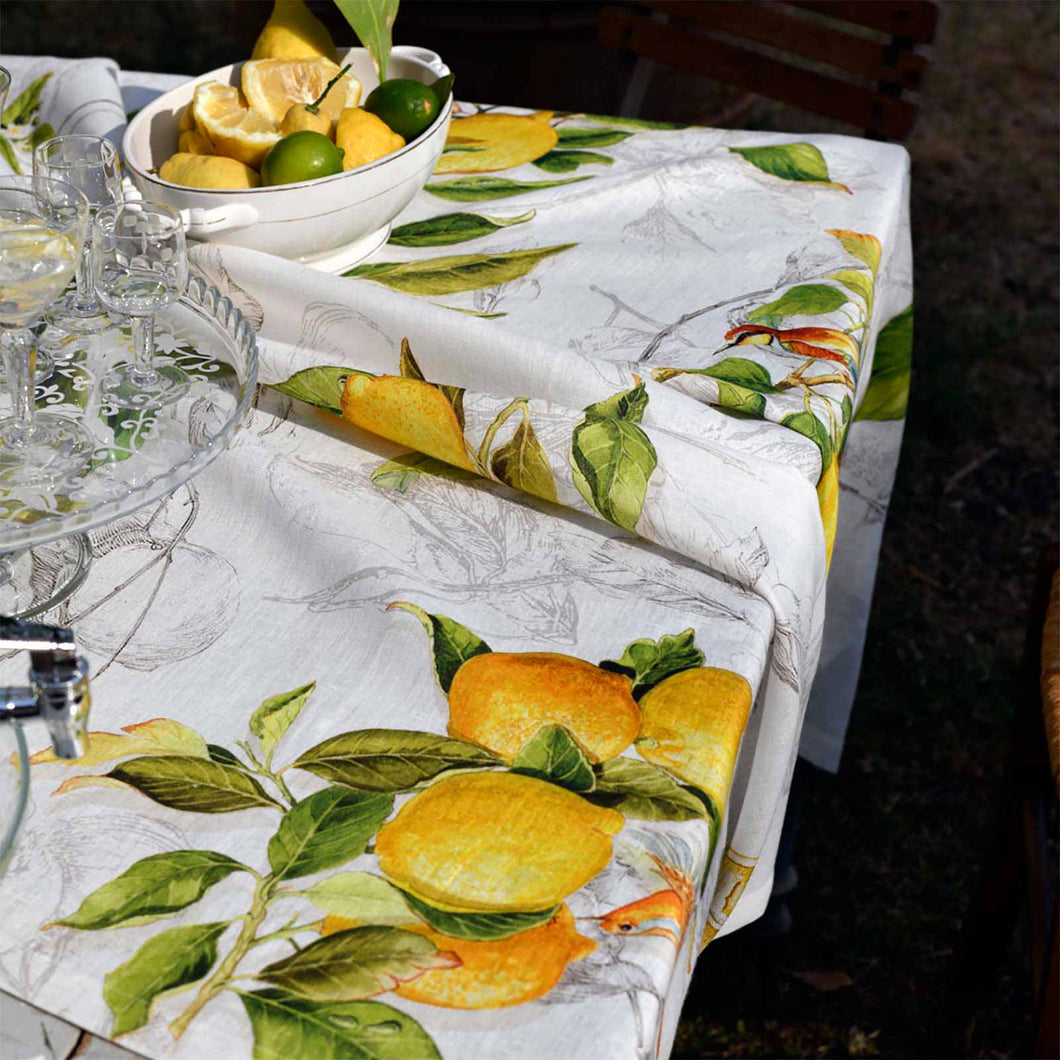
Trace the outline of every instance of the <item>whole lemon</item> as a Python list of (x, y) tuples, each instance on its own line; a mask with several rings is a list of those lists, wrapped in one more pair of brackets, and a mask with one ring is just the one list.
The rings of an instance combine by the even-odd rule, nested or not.
[(561, 787), (527, 776), (504, 772), (477, 772), (444, 777), (410, 799), (378, 833), (375, 847), (381, 869), (396, 885), (442, 910), (453, 912), (533, 912), (552, 908), (606, 867), (611, 857), (612, 838), (624, 825), (622, 813), (595, 805)]
[(631, 693), (631, 681), (624, 675), (609, 672), (581, 659), (557, 653), (507, 653), (491, 652), (468, 659), (457, 671), (449, 691), (450, 713), (448, 731), (451, 736), (478, 743), (511, 761), (523, 746), (544, 725), (562, 725), (568, 730), (592, 762), (599, 762), (615, 757), (631, 744), (640, 729), (641, 712)]
[(345, 151), (344, 168), (348, 170), (364, 165), (390, 154), (405, 145), (404, 138), (389, 128), (381, 119), (361, 108), (352, 107), (342, 110), (335, 128), (335, 143)]
[(382, 83), (370, 93), (363, 105), (364, 109), (380, 118), (388, 127), (408, 142), (414, 139), (427, 129), (437, 117), (440, 109), (438, 101), (431, 88), (419, 82), (409, 79), (392, 79)]
[(334, 61), (337, 57), (335, 46), (329, 31), (310, 11), (303, 0), (275, 0), (271, 15), (256, 41), (251, 56), (252, 60), (269, 58), (294, 59), (324, 57)]
[(300, 131), (311, 131), (319, 133), (330, 138), (333, 130), (333, 123), (329, 116), (319, 111), (312, 111), (307, 104), (292, 104), (284, 116), (279, 128), (282, 135), (287, 136)]
[(232, 158), (184, 152), (178, 152), (165, 161), (158, 172), (161, 179), (168, 182), (189, 187), (220, 189), (245, 189), (258, 187), (261, 183), (258, 174), (242, 163)]
[(262, 162), (261, 175), (263, 185), (270, 186), (302, 182), (341, 173), (343, 169), (343, 151), (321, 133), (309, 130), (303, 130), (285, 136), (270, 149)]

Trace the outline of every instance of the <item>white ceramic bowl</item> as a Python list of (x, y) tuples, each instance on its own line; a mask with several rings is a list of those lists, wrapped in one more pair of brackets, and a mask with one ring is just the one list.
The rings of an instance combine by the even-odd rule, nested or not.
[[(176, 150), (178, 115), (201, 83), (215, 80), (225, 84), (240, 85), (241, 62), (212, 71), (161, 96), (140, 111), (127, 127), (122, 144), (125, 162), (140, 195), (147, 200), (160, 201), (181, 212), (190, 238), (248, 247), (331, 271), (341, 271), (368, 256), (387, 239), (391, 222), (427, 182), (444, 147), (453, 104), (451, 94), (439, 119), (414, 141), (385, 158), (333, 176), (295, 184), (239, 190), (192, 189), (164, 181), (149, 170), (156, 169)], [(393, 49), (388, 74), (392, 78), (408, 78), (429, 84), (450, 72), (438, 55), (425, 49), (399, 45)], [(362, 101), (379, 83), (366, 50), (354, 47), (341, 62), (353, 64), (351, 72), (362, 85)]]

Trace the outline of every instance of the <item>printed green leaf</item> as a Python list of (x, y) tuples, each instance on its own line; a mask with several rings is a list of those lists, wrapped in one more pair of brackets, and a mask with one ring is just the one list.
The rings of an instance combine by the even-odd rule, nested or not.
[(378, 1001), (320, 1003), (292, 996), (279, 990), (267, 989), (239, 994), (252, 1027), (254, 1038), (253, 1060), (273, 1060), (301, 1058), (316, 1060), (338, 1060), (342, 1058), (363, 1060), (441, 1060), (441, 1055), (431, 1038), (415, 1020), (401, 1011)]
[(651, 440), (637, 424), (626, 419), (592, 419), (587, 416), (573, 431), (570, 458), (574, 483), (585, 500), (607, 520), (625, 529), (633, 531), (642, 511), (649, 479), (657, 464), (657, 455)]
[(827, 229), (828, 234), (833, 235), (847, 252), (852, 256), (869, 266), (875, 279), (879, 265), (882, 248), (880, 242), (874, 235), (843, 229)]
[(766, 404), (765, 398), (758, 392), (719, 380), (717, 384), (718, 394), (716, 401), (717, 406), (759, 419), (765, 418)]
[(407, 338), (403, 338), (400, 345), (399, 372), (402, 377), (425, 381), (425, 377), (416, 361)]
[(747, 317), (748, 321), (757, 321), (764, 317), (777, 317), (781, 318), (799, 315), (817, 315), (835, 311), (849, 301), (848, 297), (836, 287), (822, 284), (807, 284), (794, 287), (785, 292), (780, 298), (756, 309)]
[(103, 997), (114, 1018), (111, 1035), (116, 1037), (140, 1028), (148, 1022), (153, 1001), (164, 993), (195, 982), (204, 977), (216, 961), (218, 940), (228, 923), (210, 923), (168, 929), (144, 943), (130, 959), (106, 975), (103, 986)]
[(34, 117), (40, 107), (41, 94), (45, 85), (52, 75), (51, 71), (36, 79), (13, 100), (3, 111), (0, 122), (4, 126), (26, 124)]
[(371, 997), (416, 978), (425, 971), (455, 967), (459, 962), (453, 955), (439, 950), (433, 942), (424, 936), (395, 927), (371, 925), (354, 928), (327, 936), (311, 943), (299, 951), (268, 965), (257, 974), (258, 978), (295, 995), (319, 1002), (360, 1000)]
[(246, 765), (232, 752), (223, 746), (211, 743), (206, 745), (208, 756), (211, 760), (219, 763), (241, 769), (246, 769)]
[(455, 74), (451, 72), (448, 74), (439, 78), (434, 82), (430, 86), (440, 109), (444, 109), (452, 92), (455, 79)]
[(120, 875), (95, 890), (84, 899), (75, 913), (53, 922), (45, 927), (61, 926), (83, 930), (97, 930), (148, 923), (179, 911), (198, 901), (209, 888), (232, 873), (249, 870), (244, 865), (220, 853), (196, 850), (179, 850), (150, 856), (137, 861)]
[(695, 630), (690, 628), (676, 635), (664, 635), (657, 641), (646, 638), (635, 640), (628, 645), (620, 658), (616, 660), (604, 660), (599, 664), (602, 669), (627, 675), (633, 682), (632, 696), (638, 701), (649, 690), (667, 678), (682, 671), (703, 666), (705, 661), (703, 653), (694, 643)]
[(191, 812), (220, 813), (256, 808), (283, 808), (270, 798), (258, 782), (241, 770), (207, 759), (178, 755), (165, 756), (147, 756), (131, 759), (114, 768), (106, 776), (130, 785), (152, 800), (173, 809)]
[(442, 303), (432, 302), (431, 304), (447, 310), (462, 313), (468, 315), (490, 320), (504, 317), (508, 315), (506, 312), (484, 312), (456, 306), (449, 306)]
[(399, 226), (393, 230), (388, 242), (394, 245), (409, 247), (427, 247), (457, 244), (486, 236), (503, 228), (528, 222), (536, 215), (536, 211), (532, 209), (511, 218), (501, 218), (471, 213), (454, 213), (441, 215), (424, 220)]
[(682, 130), (690, 127), (686, 125), (636, 118), (588, 114), (581, 114), (577, 116), (595, 123), (624, 127), (635, 130)]
[(547, 725), (539, 729), (522, 747), (513, 760), (509, 771), (535, 777), (576, 792), (587, 792), (593, 789), (595, 779), (590, 762), (566, 729), (560, 725)]
[(420, 923), (421, 919), (411, 912), (404, 893), (381, 877), (369, 872), (347, 872), (332, 875), (317, 883), (302, 894), (324, 913), (353, 921), (380, 925), (399, 926)]
[(344, 864), (363, 853), (368, 843), (392, 811), (394, 803), (393, 795), (385, 793), (353, 791), (346, 787), (329, 787), (302, 800), (286, 812), (277, 831), (268, 842), (268, 858), (273, 874), (280, 880), (308, 875)]
[(424, 191), (450, 201), (461, 202), (475, 202), (515, 196), (588, 180), (592, 176), (584, 176), (552, 181), (518, 181), (497, 177), (477, 176), (479, 177), (467, 177), (426, 185)]
[(845, 428), (850, 423), (853, 410), (853, 403), (849, 395), (844, 395), (841, 405), (842, 421)]
[(15, 175), (22, 175), (22, 169), (10, 141), (4, 136), (0, 134), (0, 153)]
[(426, 732), (382, 729), (364, 729), (331, 737), (303, 753), (289, 768), (303, 769), (333, 783), (364, 791), (391, 792), (406, 791), (450, 769), (490, 768), (501, 763), (493, 754), (475, 745)]
[(552, 471), (546, 454), (528, 418), (524, 416), (509, 441), (494, 450), (491, 460), (491, 470), (496, 478), (514, 488), (552, 502), (556, 502), (557, 496)]
[(600, 153), (582, 150), (553, 150), (538, 158), (533, 163), (536, 167), (549, 172), (558, 173), (575, 171), (579, 166), (593, 164), (611, 166), (615, 160), (609, 156)]
[(642, 383), (627, 391), (616, 393), (601, 401), (589, 406), (584, 410), (588, 420), (618, 419), (636, 423), (641, 422), (648, 403), (648, 396)]
[(557, 145), (561, 149), (588, 149), (616, 144), (632, 136), (632, 132), (615, 129), (587, 129), (567, 126), (558, 129), (559, 140)]
[(341, 398), (345, 382), (348, 377), (355, 374), (366, 375), (371, 374), (341, 366), (318, 366), (301, 370), (279, 384), (272, 384), (273, 388), (289, 396), (330, 412), (341, 414)]
[(809, 438), (817, 445), (821, 452), (822, 464), (822, 473), (830, 466), (833, 456), (833, 443), (824, 424), (812, 413), (808, 411), (796, 412), (782, 418), (781, 424)]
[(767, 369), (756, 362), (744, 358), (732, 357), (723, 360), (702, 370), (702, 374), (762, 393), (770, 393), (775, 392), (771, 377)]
[(474, 479), (478, 477), (475, 473), (449, 464), (419, 452), (411, 452), (402, 455), (381, 465), (371, 473), (370, 480), (376, 487), (395, 490), (404, 494), (422, 474), (459, 481)]
[(495, 914), (450, 913), (436, 908), (406, 892), (404, 898), (410, 908), (416, 912), (420, 918), (436, 931), (449, 936), (476, 941), (486, 941), (504, 938), (545, 924), (555, 916), (559, 909), (558, 905), (540, 912)]
[(400, 263), (378, 263), (356, 267), (344, 275), (366, 278), (407, 294), (426, 295), (450, 294), (479, 289), (511, 281), (529, 273), (542, 261), (577, 245), (570, 243), (546, 247), (492, 254), (446, 256)]
[(619, 757), (595, 766), (596, 784), (594, 791), (584, 796), (595, 804), (618, 810), (628, 817), (646, 820), (662, 820), (679, 821), (710, 818), (713, 810), (701, 798), (677, 782), (661, 768), (634, 758)]
[(787, 144), (752, 147), (729, 147), (729, 151), (739, 155), (765, 173), (782, 179), (801, 182), (824, 183), (850, 193), (846, 186), (831, 181), (824, 157), (816, 146), (803, 142)]
[(398, 10), (399, 0), (334, 0), (337, 6), (369, 54), (381, 82), (386, 80), (392, 44), (392, 29)]
[(855, 420), (901, 420), (906, 414), (910, 381), (913, 340), (913, 308), (911, 304), (906, 310), (892, 318), (881, 330), (877, 338), (870, 380), (862, 402), (855, 416)]
[(299, 715), (316, 686), (315, 681), (289, 691), (265, 699), (254, 712), (249, 721), (249, 729), (261, 742), (266, 753), (272, 752), (279, 741)]
[(403, 601), (397, 601), (388, 605), (388, 611), (395, 608), (407, 611), (419, 619), (430, 639), (436, 677), (441, 690), (448, 695), (452, 680), (460, 666), (471, 657), (491, 651), (487, 643), (461, 624), (446, 616), (430, 614), (414, 604)]
[(50, 123), (45, 122), (35, 128), (25, 140), (26, 150), (32, 152), (39, 145), (56, 136), (56, 132)]
[(836, 280), (849, 290), (861, 297), (866, 305), (866, 317), (871, 316), (874, 297), (874, 283), (871, 276), (855, 269), (844, 269), (831, 274), (828, 278)]

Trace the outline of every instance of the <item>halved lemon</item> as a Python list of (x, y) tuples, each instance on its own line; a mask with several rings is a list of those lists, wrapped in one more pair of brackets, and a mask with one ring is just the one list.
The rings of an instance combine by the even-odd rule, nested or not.
[[(293, 104), (311, 104), (323, 93), (328, 84), (340, 71), (340, 67), (326, 58), (288, 60), (278, 59), (251, 60), (242, 65), (242, 88), (250, 107), (279, 125)], [(347, 74), (331, 88), (318, 110), (332, 121), (336, 121), (343, 110), (357, 105), (361, 95), (361, 85), (352, 75)]]
[(275, 122), (248, 108), (235, 87), (214, 82), (207, 82), (196, 89), (192, 104), (192, 111), (196, 125), (211, 140), (216, 154), (234, 159), (254, 169), (258, 168), (269, 149), (280, 140), (281, 135)]

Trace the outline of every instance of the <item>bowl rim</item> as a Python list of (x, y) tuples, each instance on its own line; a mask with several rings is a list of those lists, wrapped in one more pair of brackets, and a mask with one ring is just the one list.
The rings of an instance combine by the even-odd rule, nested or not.
[[(216, 75), (227, 70), (235, 72), (235, 68), (250, 60), (242, 60), (215, 69), (181, 84), (153, 100), (139, 111), (126, 127), (122, 140), (122, 161), (141, 178), (163, 187), (185, 192), (230, 196), (242, 196), (293, 189), (318, 188), (350, 176), (360, 175), (381, 167), (411, 152), (420, 146), (448, 120), (454, 106), (454, 95), (451, 88), (445, 104), (432, 124), (412, 141), (396, 151), (358, 167), (328, 176), (295, 183), (241, 189), (219, 188), (200, 188), (169, 182), (138, 164), (131, 150), (132, 131), (158, 112), (167, 98), (189, 86), (217, 79)], [(406, 56), (428, 68), (426, 63), (414, 56)], [(343, 58), (347, 58), (350, 52), (366, 49), (348, 48)]]

